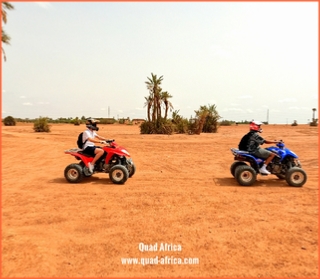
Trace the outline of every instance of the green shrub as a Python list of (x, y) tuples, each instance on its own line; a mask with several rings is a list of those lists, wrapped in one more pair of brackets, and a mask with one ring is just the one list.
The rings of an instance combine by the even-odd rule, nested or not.
[(161, 119), (162, 120), (157, 120), (157, 122), (146, 121), (140, 124), (140, 133), (143, 134), (168, 134), (168, 135), (173, 133), (175, 129), (175, 125), (169, 120)]
[(140, 129), (140, 133), (143, 134), (155, 134), (156, 132), (154, 123), (150, 121), (146, 121), (142, 123), (141, 122)]
[(218, 131), (219, 125), (218, 118), (214, 116), (209, 116), (209, 114), (206, 118), (206, 120), (203, 126), (202, 132), (207, 133), (216, 133)]
[(112, 124), (116, 123), (116, 120), (113, 118), (94, 118), (100, 121), (99, 124)]
[(179, 134), (187, 133), (190, 129), (191, 123), (192, 121), (187, 119), (180, 115), (179, 114), (179, 110), (175, 110), (172, 114), (172, 118), (171, 122), (173, 125), (175, 134), (176, 133), (181, 133)]
[(73, 124), (78, 126), (79, 125), (81, 124), (81, 120), (77, 117), (76, 118), (72, 120)]
[(183, 118), (180, 119), (174, 125), (174, 131), (177, 133), (184, 134), (182, 133), (187, 133), (190, 128), (189, 129), (190, 124), (188, 120), (189, 119)]
[(5, 126), (14, 126), (16, 125), (16, 121), (12, 116), (8, 116), (4, 118), (3, 122)]
[(189, 135), (195, 134), (197, 130), (197, 128), (199, 124), (199, 122), (197, 118), (190, 118), (188, 121), (188, 131), (187, 131)]
[(236, 122), (228, 120), (223, 120), (220, 122), (220, 126), (230, 126), (234, 124)]
[(158, 134), (165, 134), (169, 135), (173, 134), (174, 130), (174, 126), (172, 122), (168, 121), (166, 123), (162, 123), (158, 129)]
[(48, 125), (47, 118), (45, 117), (39, 117), (39, 118), (35, 120), (33, 129), (34, 129), (35, 132), (50, 132), (50, 126)]

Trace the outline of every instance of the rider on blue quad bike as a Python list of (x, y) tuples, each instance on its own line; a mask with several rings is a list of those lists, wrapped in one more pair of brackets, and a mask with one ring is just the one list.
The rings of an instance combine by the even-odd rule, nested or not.
[(263, 165), (259, 170), (261, 174), (270, 174), (270, 173), (266, 168), (268, 164), (272, 161), (276, 154), (270, 151), (260, 147), (260, 145), (261, 145), (265, 143), (270, 144), (277, 143), (280, 141), (272, 141), (266, 140), (258, 134), (263, 132), (261, 128), (262, 122), (258, 121), (251, 121), (249, 129), (250, 129), (249, 133), (246, 134), (247, 140), (245, 148), (245, 151), (247, 151), (252, 155), (258, 158), (264, 159), (265, 161)]

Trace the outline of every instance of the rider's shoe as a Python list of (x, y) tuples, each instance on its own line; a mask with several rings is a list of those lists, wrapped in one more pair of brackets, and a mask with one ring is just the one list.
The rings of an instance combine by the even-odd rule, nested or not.
[(91, 173), (93, 173), (94, 167), (89, 161), (88, 166), (88, 168)]
[(270, 172), (266, 169), (266, 165), (263, 165), (259, 170), (261, 174), (270, 174)]

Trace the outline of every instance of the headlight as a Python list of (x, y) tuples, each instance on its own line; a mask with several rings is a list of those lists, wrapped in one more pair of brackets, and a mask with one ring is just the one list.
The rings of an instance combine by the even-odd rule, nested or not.
[(131, 155), (124, 149), (121, 149), (121, 151), (129, 156)]

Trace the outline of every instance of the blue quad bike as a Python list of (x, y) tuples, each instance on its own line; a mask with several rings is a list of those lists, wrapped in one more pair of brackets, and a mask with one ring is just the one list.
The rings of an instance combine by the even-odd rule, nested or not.
[[(307, 175), (305, 171), (301, 168), (301, 165), (297, 155), (292, 151), (285, 147), (284, 141), (280, 141), (276, 146), (267, 147), (266, 149), (276, 154), (272, 161), (268, 164), (267, 169), (270, 173), (276, 175), (279, 179), (286, 180), (287, 184), (294, 187), (302, 187), (306, 183), (307, 179)], [(250, 186), (254, 184), (256, 180), (257, 175), (264, 162), (264, 160), (253, 156), (249, 154), (249, 152), (240, 150), (235, 148), (231, 148), (231, 151), (234, 156), (235, 163), (234, 161), (230, 168), (231, 173), (240, 185), (245, 186)]]

